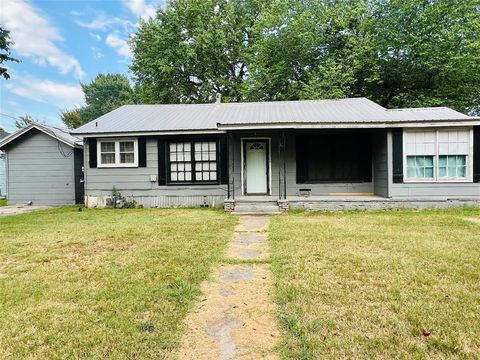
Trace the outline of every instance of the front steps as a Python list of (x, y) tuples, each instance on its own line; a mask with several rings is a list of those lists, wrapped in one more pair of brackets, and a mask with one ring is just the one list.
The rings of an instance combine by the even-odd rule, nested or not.
[(230, 204), (230, 211), (235, 214), (248, 215), (246, 214), (257, 215), (270, 215), (279, 214), (283, 212), (279, 205), (278, 200), (265, 200), (261, 201), (257, 200), (235, 200), (235, 202)]

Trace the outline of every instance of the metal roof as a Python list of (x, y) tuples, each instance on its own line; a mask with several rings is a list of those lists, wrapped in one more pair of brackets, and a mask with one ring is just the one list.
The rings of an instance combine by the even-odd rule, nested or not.
[(69, 146), (74, 147), (83, 147), (82, 138), (71, 134), (68, 129), (66, 129), (39, 123), (33, 122), (21, 129), (7, 136), (0, 140), (0, 149), (2, 149), (8, 144), (33, 129), (36, 129), (60, 141)]
[(96, 119), (73, 131), (77, 134), (138, 133), (145, 132), (192, 132), (211, 131), (243, 125), (267, 126), (274, 124), (333, 124), (337, 123), (346, 124), (361, 124), (434, 121), (453, 120), (478, 120), (446, 107), (389, 110), (365, 98), (348, 98), (335, 100), (313, 100), (237, 103), (189, 104), (157, 105), (125, 105)]

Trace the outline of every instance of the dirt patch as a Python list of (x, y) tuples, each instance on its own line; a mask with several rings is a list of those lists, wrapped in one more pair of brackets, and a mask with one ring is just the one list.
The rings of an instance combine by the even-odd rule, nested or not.
[[(271, 296), (271, 275), (267, 264), (245, 264), (243, 265), (224, 265), (217, 270), (211, 281), (203, 284), (202, 289), (203, 296), (194, 310), (188, 316), (185, 323), (186, 329), (182, 347), (179, 352), (179, 359), (278, 359), (273, 350), (279, 336), (275, 316), (275, 309)], [(268, 226), (268, 217), (242, 216), (239, 227), (237, 231), (248, 231), (248, 233), (237, 233), (230, 245), (228, 256), (237, 259), (250, 259), (264, 257), (267, 250), (267, 246), (265, 234), (251, 231), (265, 231)]]

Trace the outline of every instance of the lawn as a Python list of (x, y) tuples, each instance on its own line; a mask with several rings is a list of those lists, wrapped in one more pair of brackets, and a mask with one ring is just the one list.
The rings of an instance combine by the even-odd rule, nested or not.
[(0, 206), (7, 206), (7, 199), (0, 199)]
[(397, 358), (467, 359), (480, 357), (480, 210), (464, 209), (445, 211), (349, 212), (323, 213), (294, 213), (273, 218), (270, 227), (270, 236), (272, 268), (275, 281), (275, 300), (278, 306), (278, 316), (283, 334), (279, 350), (283, 358), (307, 359), (374, 358), (390, 359)]
[(179, 344), (182, 328), (182, 321), (200, 293), (199, 285), (222, 258), (236, 222), (235, 218), (220, 211), (199, 209), (177, 210), (138, 209), (132, 210), (80, 210), (69, 207), (0, 218), (0, 358), (87, 358), (144, 359), (169, 357)]

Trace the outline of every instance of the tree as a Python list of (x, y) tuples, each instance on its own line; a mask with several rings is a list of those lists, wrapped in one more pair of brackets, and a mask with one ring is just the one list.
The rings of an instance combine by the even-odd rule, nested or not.
[(131, 42), (134, 58), (131, 67), (138, 89), (139, 97), (142, 102), (152, 103), (211, 102), (217, 93), (221, 93), (225, 101), (239, 101), (244, 99), (244, 83), (247, 77), (251, 45), (255, 42), (254, 25), (258, 21), (262, 6), (267, 0), (207, 0), (203, 1), (187, 0), (169, 1), (165, 9), (159, 9), (155, 19), (142, 23)]
[(27, 114), (23, 116), (19, 116), (18, 120), (15, 120), (15, 126), (17, 129), (21, 129), (27, 126), (33, 122), (40, 122), (39, 120)]
[(4, 63), (8, 61), (13, 62), (19, 62), (19, 60), (11, 56), (10, 46), (13, 44), (10, 40), (9, 33), (11, 32), (0, 26), (0, 75), (4, 77), (6, 80), (10, 78), (10, 74), (8, 72), (8, 68), (4, 67)]
[(213, 100), (217, 92), (223, 94), (223, 101), (258, 101), (365, 96), (387, 107), (447, 106), (473, 114), (480, 112), (480, 8), (477, 0), (229, 0), (172, 0), (164, 10), (160, 10), (155, 19), (142, 23), (131, 41), (134, 57), (131, 68), (141, 101), (151, 103), (208, 102)]
[(85, 106), (70, 110), (63, 111), (60, 115), (63, 122), (70, 128), (75, 128), (95, 119), (123, 105), (136, 103), (135, 94), (127, 77), (120, 74), (98, 74), (94, 80), (86, 84), (82, 83), (81, 85), (85, 98)]

